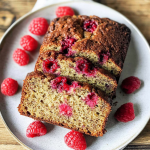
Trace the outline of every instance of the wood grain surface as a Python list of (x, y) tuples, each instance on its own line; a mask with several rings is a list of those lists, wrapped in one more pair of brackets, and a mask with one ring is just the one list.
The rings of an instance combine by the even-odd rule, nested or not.
[[(149, 44), (150, 44), (150, 0), (96, 0), (96, 1), (112, 8), (122, 13), (123, 14), (133, 22), (140, 30), (146, 38)], [(36, 1), (37, 0), (0, 0), (0, 39), (4, 33), (9, 26), (16, 20), (28, 12), (32, 9)], [(3, 124), (1, 117), (0, 120), (0, 150), (25, 150), (25, 148), (16, 141)], [(148, 149), (150, 150), (150, 120), (149, 122), (145, 128), (137, 138), (128, 145), (125, 149), (130, 150), (135, 150), (137, 149), (141, 150)]]

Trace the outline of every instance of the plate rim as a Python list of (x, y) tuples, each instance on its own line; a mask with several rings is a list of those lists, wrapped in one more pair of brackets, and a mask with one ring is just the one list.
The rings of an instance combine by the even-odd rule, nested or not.
[[(132, 21), (129, 20), (126, 16), (114, 9), (104, 5), (103, 4), (92, 1), (88, 1), (80, 0), (73, 1), (67, 0), (67, 1), (59, 3), (51, 4), (38, 9), (32, 12), (33, 11), (31, 11), (27, 13), (21, 17), (16, 21), (7, 29), (3, 35), (0, 40), (0, 52), (2, 47), (4, 40), (5, 42), (5, 39), (9, 34), (13, 28), (23, 20), (29, 16), (37, 12), (42, 10), (43, 9), (53, 6), (58, 5), (62, 5), (68, 3), (73, 3), (80, 2), (89, 3), (101, 6), (102, 7), (104, 7), (111, 10), (111, 11), (115, 11), (114, 12), (119, 14), (121, 17), (132, 26), (143, 40), (145, 45), (146, 45), (150, 53), (150, 46), (148, 42), (144, 36), (141, 32), (136, 26), (136, 25), (133, 24)], [(132, 136), (125, 142), (120, 145), (114, 149), (111, 150), (121, 150), (123, 147), (123, 149), (133, 140), (140, 134), (147, 124), (150, 118), (150, 114), (149, 113), (149, 118), (137, 133)], [(26, 145), (15, 136), (14, 134), (9, 128), (5, 121), (1, 112), (1, 109), (0, 112), (1, 119), (4, 125), (9, 132), (17, 142), (21, 144), (25, 148), (29, 150), (33, 150), (31, 148)]]

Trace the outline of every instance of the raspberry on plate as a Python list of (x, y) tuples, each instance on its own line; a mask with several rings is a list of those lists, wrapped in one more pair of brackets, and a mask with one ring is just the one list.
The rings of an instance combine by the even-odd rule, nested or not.
[(36, 49), (38, 45), (38, 43), (34, 38), (29, 35), (26, 35), (22, 37), (20, 41), (20, 44), (24, 50), (28, 51), (32, 51)]
[(137, 77), (131, 76), (123, 80), (121, 87), (123, 91), (127, 94), (131, 94), (132, 93), (136, 90), (140, 88), (141, 82)]
[(87, 146), (86, 143), (84, 136), (82, 133), (75, 131), (71, 130), (73, 131), (71, 131), (65, 135), (64, 140), (67, 146), (76, 150), (85, 150)]
[(47, 133), (47, 130), (45, 126), (42, 122), (38, 121), (33, 121), (35, 122), (30, 123), (28, 127), (27, 126), (26, 135), (27, 137), (31, 138), (44, 135)]
[(18, 88), (18, 82), (15, 80), (11, 78), (7, 78), (2, 82), (1, 87), (1, 91), (4, 95), (8, 96), (12, 96), (13, 95), (17, 92)]
[(56, 11), (56, 16), (58, 17), (67, 16), (65, 15), (73, 16), (74, 14), (74, 13), (73, 9), (67, 6), (61, 6), (57, 8)]
[(128, 122), (134, 120), (135, 116), (134, 111), (133, 103), (129, 102), (129, 103), (124, 104), (120, 107), (118, 108), (114, 116), (115, 116), (116, 119), (121, 122)]
[(39, 35), (44, 35), (47, 31), (48, 25), (49, 27), (47, 20), (45, 18), (39, 17), (40, 18), (36, 18), (32, 20), (29, 26), (29, 31), (33, 34), (38, 35), (41, 36)]
[(18, 49), (15, 50), (13, 54), (13, 59), (15, 62), (21, 66), (27, 65), (29, 62), (29, 55), (23, 50), (18, 48)]

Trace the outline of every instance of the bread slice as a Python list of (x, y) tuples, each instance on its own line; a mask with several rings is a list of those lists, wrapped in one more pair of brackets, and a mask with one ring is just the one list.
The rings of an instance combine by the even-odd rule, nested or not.
[(131, 33), (130, 29), (125, 25), (116, 22), (107, 18), (100, 18), (96, 16), (82, 16), (78, 15), (80, 16), (66, 16), (54, 19), (51, 23), (46, 34), (42, 45), (40, 49), (40, 53), (44, 53), (42, 52), (49, 50), (54, 50), (59, 52), (60, 53), (66, 54), (66, 56), (81, 56), (86, 58), (93, 62), (95, 64), (102, 67), (107, 70), (114, 74), (118, 79), (122, 71), (123, 66), (129, 45), (130, 41)]
[(23, 115), (30, 117), (34, 119), (44, 121), (49, 123), (54, 124), (74, 130), (93, 136), (103, 136), (105, 129), (105, 125), (109, 114), (111, 110), (111, 99), (106, 96), (100, 91), (90, 87), (88, 84), (82, 84), (76, 81), (72, 81), (64, 77), (55, 77), (55, 75), (49, 74), (45, 74), (45, 75), (40, 72), (30, 72), (24, 81), (22, 92), (21, 101), (18, 107), (18, 110), (22, 116)]
[(70, 79), (82, 82), (85, 82), (92, 85), (94, 87), (98, 88), (106, 93), (108, 96), (115, 97), (116, 90), (117, 86), (117, 82), (114, 76), (112, 75), (107, 71), (101, 68), (95, 67), (94, 66), (91, 62), (82, 57), (77, 57), (73, 58), (67, 57), (61, 54), (57, 54), (56, 52), (52, 51), (48, 51), (44, 53), (39, 55), (38, 59), (35, 66), (35, 71), (40, 71), (44, 73), (48, 73), (57, 74), (57, 75), (69, 77)]

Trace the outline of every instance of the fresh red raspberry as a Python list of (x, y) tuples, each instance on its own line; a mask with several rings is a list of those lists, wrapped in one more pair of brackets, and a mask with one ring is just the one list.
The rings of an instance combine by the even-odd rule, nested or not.
[(132, 93), (136, 90), (140, 88), (141, 82), (137, 77), (131, 76), (123, 80), (121, 87), (123, 91), (127, 94), (131, 94)]
[(26, 35), (22, 37), (20, 41), (20, 44), (24, 50), (28, 51), (32, 51), (36, 49), (38, 45), (38, 43), (34, 38), (29, 35)]
[(2, 82), (1, 87), (1, 91), (4, 95), (8, 96), (12, 96), (13, 95), (17, 92), (18, 88), (18, 82), (15, 80), (11, 78), (7, 78)]
[(74, 12), (72, 8), (67, 6), (61, 6), (57, 8), (56, 11), (56, 15), (57, 17), (68, 16), (66, 15), (73, 16), (74, 14)]
[(85, 150), (87, 146), (86, 143), (84, 136), (82, 133), (75, 131), (71, 130), (73, 131), (71, 131), (65, 135), (64, 140), (67, 146), (76, 150)]
[(41, 18), (36, 18), (32, 20), (29, 26), (29, 31), (33, 34), (38, 35), (41, 36), (39, 35), (44, 35), (45, 34), (47, 30), (49, 25), (48, 24), (47, 20), (45, 18), (39, 17)]
[(115, 114), (115, 118), (119, 121), (122, 122), (126, 122), (134, 120), (135, 116), (134, 111), (133, 103), (129, 102), (129, 103), (124, 104), (119, 108), (117, 110)]
[(27, 65), (29, 62), (29, 55), (23, 50), (18, 48), (18, 49), (15, 50), (13, 54), (13, 59), (15, 62), (21, 66)]
[(44, 135), (47, 133), (47, 130), (45, 126), (42, 122), (38, 121), (33, 121), (35, 122), (30, 123), (28, 127), (27, 126), (26, 135), (27, 137), (31, 138)]

